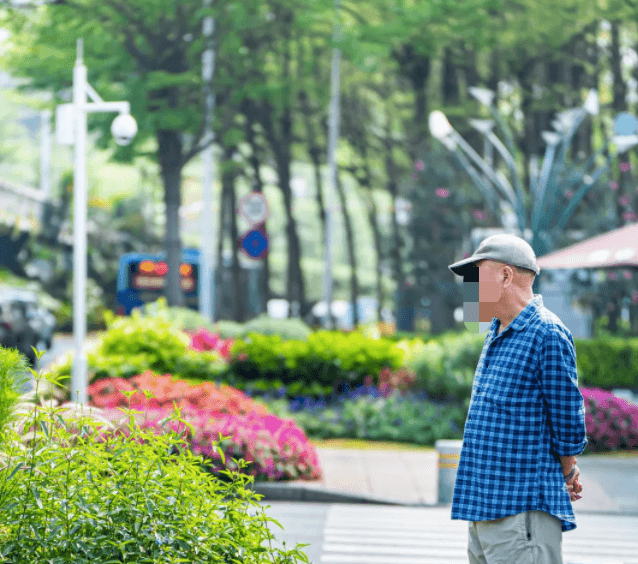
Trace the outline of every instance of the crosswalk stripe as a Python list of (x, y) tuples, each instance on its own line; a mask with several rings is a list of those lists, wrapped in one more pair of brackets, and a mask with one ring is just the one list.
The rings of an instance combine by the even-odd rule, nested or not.
[(429, 554), (421, 555), (417, 557), (409, 557), (403, 558), (390, 555), (375, 556), (375, 555), (323, 554), (320, 561), (325, 563), (358, 564), (441, 564), (442, 561), (448, 564), (467, 564), (468, 559), (467, 553), (462, 558), (457, 554), (443, 553), (434, 551)]
[[(332, 505), (327, 512), (323, 534), (324, 541), (320, 563), (327, 564), (429, 564), (444, 562), (451, 564), (467, 563), (468, 521), (452, 520), (450, 508), (408, 508)], [(562, 551), (565, 564), (638, 564), (638, 540), (635, 535), (635, 519), (617, 516), (578, 515), (576, 529), (563, 534)]]

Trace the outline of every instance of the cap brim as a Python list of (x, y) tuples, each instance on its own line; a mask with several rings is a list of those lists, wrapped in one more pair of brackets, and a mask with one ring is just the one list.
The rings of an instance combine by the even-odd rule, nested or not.
[(480, 261), (484, 259), (484, 257), (476, 256), (472, 256), (457, 262), (447, 267), (454, 273), (459, 276), (464, 276), (465, 271), (473, 264)]

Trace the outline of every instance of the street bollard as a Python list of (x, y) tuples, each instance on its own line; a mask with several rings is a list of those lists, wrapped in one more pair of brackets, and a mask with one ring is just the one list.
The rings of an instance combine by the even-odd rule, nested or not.
[(445, 504), (450, 504), (452, 501), (461, 450), (463, 442), (462, 440), (437, 440), (435, 443), (435, 449), (438, 454), (438, 503)]

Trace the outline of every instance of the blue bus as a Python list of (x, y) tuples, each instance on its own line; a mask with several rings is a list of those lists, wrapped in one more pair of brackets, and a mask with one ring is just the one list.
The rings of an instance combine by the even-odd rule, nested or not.
[[(117, 315), (129, 315), (132, 309), (154, 301), (164, 295), (165, 277), (168, 270), (165, 252), (153, 254), (149, 253), (127, 253), (120, 257), (117, 279)], [(180, 283), (184, 293), (186, 307), (197, 311), (199, 309), (198, 284), (200, 253), (198, 249), (189, 248), (182, 250), (182, 260), (180, 264)]]

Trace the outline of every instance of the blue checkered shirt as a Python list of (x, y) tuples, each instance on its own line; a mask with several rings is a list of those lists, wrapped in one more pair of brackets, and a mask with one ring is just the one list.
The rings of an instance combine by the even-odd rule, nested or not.
[(544, 511), (560, 519), (563, 531), (576, 529), (576, 522), (559, 457), (581, 454), (587, 444), (584, 399), (578, 387), (575, 348), (571, 333), (554, 313), (544, 308), (541, 294), (535, 294), (532, 300), (501, 334), (497, 334), (501, 322), (493, 317), (476, 369), (453, 496), (451, 518), (472, 521), (493, 520), (532, 510)]

